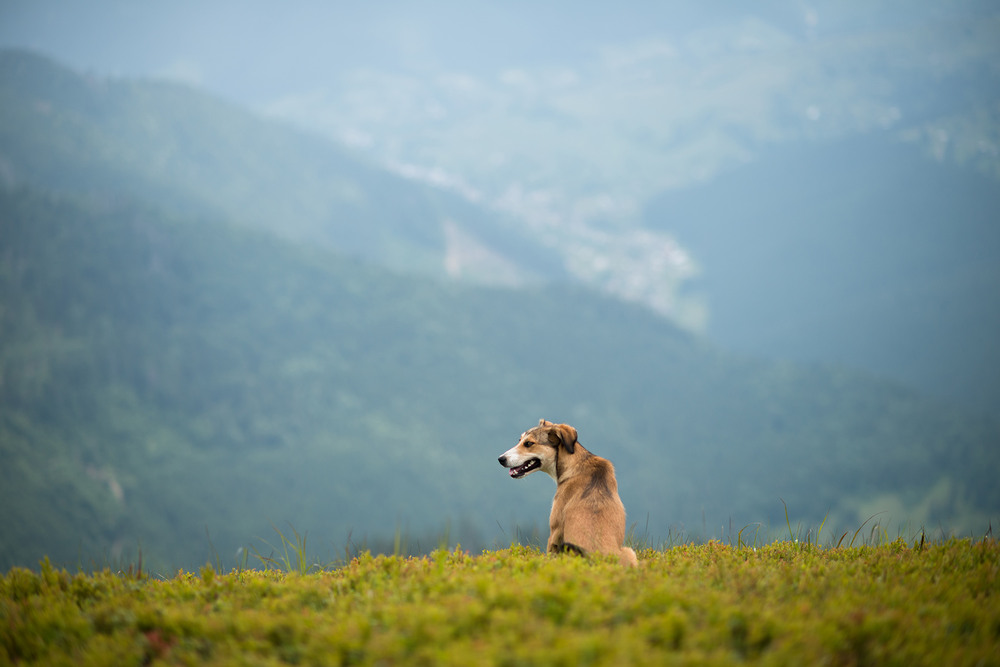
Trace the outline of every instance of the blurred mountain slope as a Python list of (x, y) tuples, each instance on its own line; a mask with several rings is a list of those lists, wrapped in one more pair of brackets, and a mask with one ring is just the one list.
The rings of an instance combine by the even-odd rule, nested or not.
[[(547, 479), (513, 484), (494, 460), (516, 434), (542, 417), (575, 424), (585, 445), (615, 462), (631, 522), (647, 523), (653, 540), (681, 526), (690, 534), (719, 535), (718, 526), (784, 521), (777, 498), (786, 499), (794, 519), (852, 530), (877, 510), (915, 530), (980, 531), (996, 514), (999, 425), (862, 373), (746, 358), (719, 350), (646, 309), (543, 278), (562, 274), (562, 232), (549, 229), (531, 241), (462, 197), (388, 174), (318, 140), (179, 85), (85, 77), (29, 54), (6, 52), (0, 59), (0, 354), (0, 478), (3, 544), (0, 565), (33, 564), (43, 553), (69, 563), (120, 557), (137, 544), (162, 566), (200, 567), (216, 547), (224, 559), (289, 520), (327, 554), (340, 555), (346, 542), (390, 537), (397, 529), (424, 538), (453, 524), (452, 537), (471, 547), (544, 525), (552, 489)], [(638, 253), (663, 250), (663, 234), (638, 228), (629, 240)], [(568, 241), (574, 272), (596, 259)], [(605, 229), (591, 241), (619, 237)]]
[(716, 351), (642, 308), (566, 287), (520, 289), (476, 288), (402, 276), (328, 252), (276, 240), (272, 234), (202, 218), (177, 217), (135, 202), (97, 203), (21, 190), (0, 192), (0, 440), (1, 567), (34, 564), (43, 555), (82, 566), (128, 556), (140, 544), (148, 566), (197, 568), (216, 554), (230, 564), (237, 549), (271, 538), (270, 523), (309, 532), (311, 547), (333, 559), (348, 545), (389, 538), (397, 529), (413, 537), (411, 548), (433, 548), (433, 533), (447, 532), (471, 548), (544, 526), (553, 485), (546, 477), (513, 483), (495, 461), (516, 435), (541, 417), (574, 423), (585, 446), (614, 461), (630, 520), (656, 540), (671, 531), (719, 536), (720, 526), (783, 522), (778, 497), (786, 501), (794, 519), (816, 526), (829, 513), (828, 532), (857, 528), (875, 504), (890, 530), (980, 531), (1000, 508), (995, 476), (1000, 424), (946, 408), (885, 382), (830, 369), (750, 360)]
[(139, 198), (178, 212), (215, 215), (273, 231), (283, 238), (330, 247), (397, 268), (490, 283), (514, 284), (562, 274), (561, 263), (550, 261), (534, 242), (511, 230), (497, 215), (484, 212), (458, 196), (412, 182), (364, 162), (322, 138), (258, 118), (247, 111), (189, 87), (173, 83), (100, 78), (79, 74), (40, 56), (21, 51), (0, 50), (0, 177), (9, 184), (27, 184), (100, 198)]
[[(458, 192), (474, 192), (484, 205), (508, 213), (542, 238), (557, 238), (569, 271), (580, 281), (647, 305), (697, 331), (714, 310), (714, 294), (707, 290), (696, 296), (687, 283), (705, 271), (725, 271), (706, 264), (697, 247), (673, 236), (668, 225), (644, 226), (643, 213), (663, 192), (682, 192), (747, 164), (766, 163), (788, 151), (824, 151), (824, 146), (870, 138), (908, 143), (920, 148), (908, 159), (963, 167), (1000, 180), (1000, 12), (987, 2), (915, 2), (902, 5), (891, 0), (866, 3), (801, 2), (719, 3), (704, 8), (673, 2), (573, 9), (516, 5), (497, 10), (512, 40), (522, 36), (532, 45), (543, 25), (550, 34), (545, 54), (497, 49), (507, 60), (493, 67), (456, 59), (426, 67), (360, 67), (338, 72), (305, 91), (290, 91), (267, 105), (267, 111), (358, 147), (415, 180), (435, 181)], [(473, 11), (440, 14), (441, 25), (424, 28), (439, 39), (439, 51), (457, 47), (446, 38), (475, 28)], [(514, 16), (537, 25), (522, 32), (509, 26)], [(776, 198), (789, 189), (780, 182), (767, 184)]]
[(672, 231), (707, 267), (698, 288), (712, 295), (708, 335), (729, 349), (777, 358), (834, 363), (863, 368), (957, 402), (996, 414), (1000, 408), (1000, 267), (1000, 187), (995, 180), (968, 167), (924, 159), (917, 148), (877, 134), (807, 148), (791, 147), (693, 188), (666, 193), (650, 202), (645, 214), (648, 225)]

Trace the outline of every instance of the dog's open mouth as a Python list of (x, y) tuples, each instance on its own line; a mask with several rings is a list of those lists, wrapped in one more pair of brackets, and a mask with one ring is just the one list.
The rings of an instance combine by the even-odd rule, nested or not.
[(521, 466), (510, 468), (509, 471), (509, 475), (513, 478), (519, 478), (540, 467), (542, 462), (537, 458), (533, 458)]

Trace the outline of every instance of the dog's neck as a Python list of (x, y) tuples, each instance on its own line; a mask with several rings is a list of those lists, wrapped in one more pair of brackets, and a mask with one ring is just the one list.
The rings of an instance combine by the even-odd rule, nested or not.
[(555, 464), (554, 469), (550, 468), (545, 470), (555, 481), (557, 485), (561, 482), (566, 480), (578, 473), (573, 470), (576, 468), (575, 462), (593, 455), (578, 442), (575, 442), (575, 453), (569, 454), (560, 447), (556, 448)]

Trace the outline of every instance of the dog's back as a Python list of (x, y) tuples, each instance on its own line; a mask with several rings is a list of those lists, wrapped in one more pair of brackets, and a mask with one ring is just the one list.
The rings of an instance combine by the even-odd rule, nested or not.
[(635, 566), (638, 562), (632, 548), (623, 546), (626, 527), (626, 517), (624, 505), (620, 499), (613, 466), (607, 459), (594, 455), (580, 447), (581, 451), (573, 456), (581, 459), (571, 468), (567, 469), (567, 475), (564, 481), (558, 485), (553, 505), (552, 523), (561, 523), (562, 543), (574, 546), (582, 553), (618, 554), (623, 564)]

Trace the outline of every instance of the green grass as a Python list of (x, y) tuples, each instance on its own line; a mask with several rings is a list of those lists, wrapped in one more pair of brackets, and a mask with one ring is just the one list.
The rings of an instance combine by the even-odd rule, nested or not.
[(788, 540), (755, 547), (711, 542), (640, 550), (640, 568), (628, 571), (609, 560), (546, 556), (533, 547), (520, 545), (471, 555), (459, 549), (439, 549), (424, 557), (358, 555), (342, 565), (326, 569), (305, 565), (296, 554), (306, 540), (296, 534), (295, 541), (283, 540), (279, 558), (262, 557), (263, 569), (249, 569), (245, 560), (226, 574), (207, 564), (198, 574), (182, 572), (165, 579), (141, 571), (70, 574), (43, 562), (38, 573), (15, 567), (0, 579), (0, 664), (483, 664), (835, 664), (996, 664), (1000, 659), (1000, 542), (991, 538), (930, 543), (922, 535), (911, 544), (903, 540), (826, 548), (811, 542)]

